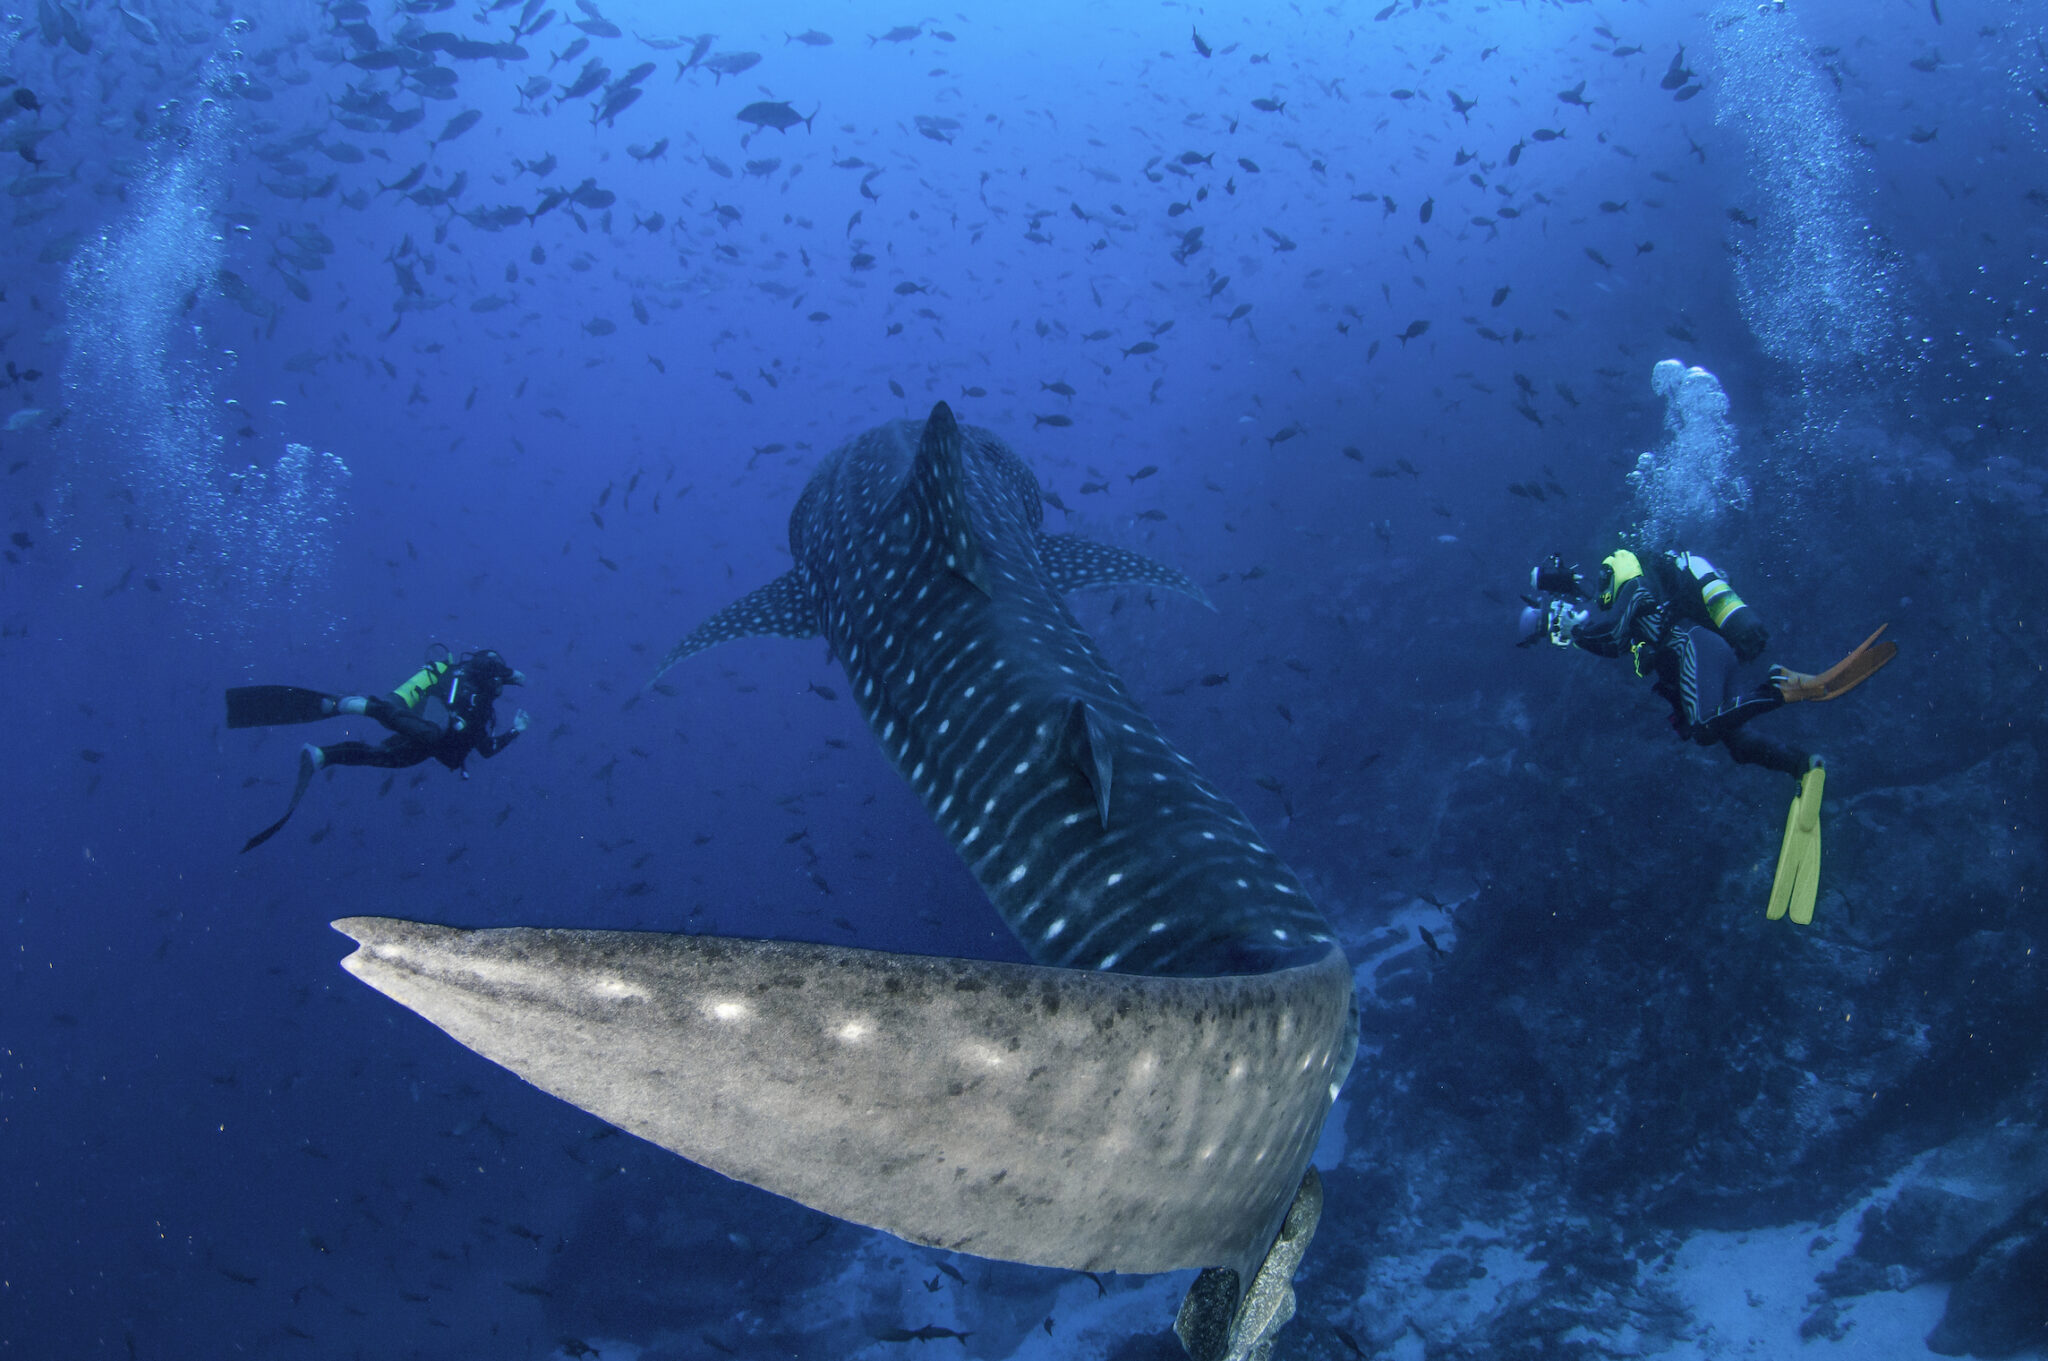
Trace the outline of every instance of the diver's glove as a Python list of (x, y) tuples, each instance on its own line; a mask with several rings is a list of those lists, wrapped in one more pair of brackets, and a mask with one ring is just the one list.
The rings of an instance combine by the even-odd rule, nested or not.
[(1572, 632), (1589, 620), (1590, 612), (1584, 609), (1575, 609), (1568, 600), (1554, 598), (1549, 604), (1546, 614), (1547, 631), (1551, 643), (1560, 647), (1573, 646)]
[(513, 732), (524, 732), (530, 725), (530, 717), (525, 709), (519, 709), (515, 714), (512, 724)]

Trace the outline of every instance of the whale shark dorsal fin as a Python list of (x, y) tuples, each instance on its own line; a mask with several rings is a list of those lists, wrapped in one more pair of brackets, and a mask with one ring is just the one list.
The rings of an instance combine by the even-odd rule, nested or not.
[(725, 607), (682, 640), (667, 654), (656, 673), (654, 680), (680, 660), (720, 643), (745, 636), (770, 635), (804, 639), (820, 635), (816, 615), (804, 586), (795, 571), (785, 573)]
[(991, 594), (989, 574), (982, 547), (974, 529), (967, 499), (967, 476), (964, 459), (965, 438), (950, 408), (943, 401), (936, 403), (925, 424), (911, 475), (899, 508), (904, 515), (915, 517), (922, 529), (941, 545), (945, 568), (966, 580), (985, 595)]
[(1098, 715), (1081, 699), (1070, 700), (1062, 739), (1063, 755), (1078, 768), (1094, 794), (1103, 830), (1109, 829), (1114, 749), (1109, 731)]
[(1037, 535), (1036, 544), (1041, 563), (1055, 587), (1063, 593), (1086, 588), (1132, 584), (1156, 585), (1185, 595), (1213, 610), (1214, 606), (1204, 591), (1187, 574), (1133, 551), (1098, 543), (1070, 533)]

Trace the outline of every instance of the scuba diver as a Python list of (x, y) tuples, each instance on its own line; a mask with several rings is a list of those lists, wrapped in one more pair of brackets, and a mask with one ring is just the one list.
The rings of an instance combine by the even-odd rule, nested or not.
[[(451, 658), (443, 647), (441, 657), (430, 661), (389, 695), (339, 696), (294, 686), (247, 686), (226, 690), (228, 728), (309, 723), (336, 716), (366, 715), (392, 731), (380, 745), (350, 740), (325, 746), (309, 743), (301, 749), (296, 786), (284, 816), (249, 839), (242, 852), (254, 849), (282, 829), (297, 808), (315, 774), (325, 766), (365, 766), (399, 769), (434, 759), (466, 778), (465, 760), (473, 752), (487, 760), (505, 749), (531, 723), (527, 712), (518, 709), (507, 733), (495, 733), (494, 705), (505, 685), (524, 685), (524, 675), (508, 665), (498, 651), (487, 649)], [(448, 716), (444, 725), (423, 713), (429, 699), (438, 700)]]
[(1679, 736), (1706, 746), (1721, 744), (1738, 764), (1757, 764), (1791, 775), (1802, 784), (1789, 816), (1769, 918), (1790, 914), (1801, 925), (1811, 920), (1819, 853), (1818, 812), (1824, 786), (1823, 760), (1749, 731), (1751, 721), (1786, 704), (1838, 698), (1866, 680), (1897, 654), (1894, 642), (1877, 642), (1883, 624), (1840, 662), (1816, 676), (1773, 665), (1763, 680), (1746, 684), (1746, 667), (1764, 652), (1769, 631), (1709, 560), (1684, 550), (1644, 556), (1622, 547), (1604, 558), (1596, 602), (1610, 617), (1593, 624), (1581, 575), (1554, 554), (1531, 572), (1534, 595), (1524, 597), (1520, 647), (1545, 641), (1611, 658), (1629, 653), (1638, 675), (1652, 678), (1653, 689), (1672, 706), (1671, 723)]

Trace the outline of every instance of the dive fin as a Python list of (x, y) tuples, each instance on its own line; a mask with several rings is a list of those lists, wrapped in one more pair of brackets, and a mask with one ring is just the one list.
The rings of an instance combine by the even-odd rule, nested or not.
[(308, 723), (335, 716), (335, 697), (315, 690), (285, 685), (230, 687), (226, 692), (226, 727), (233, 729), (264, 726)]
[(278, 820), (250, 838), (241, 850), (243, 854), (261, 845), (281, 830), (294, 814), (318, 769), (306, 750), (302, 750), (297, 781), (286, 811)]
[(1205, 592), (1184, 573), (1132, 551), (1097, 543), (1073, 534), (1040, 534), (1035, 537), (1040, 561), (1056, 589), (1063, 593), (1085, 588), (1130, 584), (1149, 584), (1176, 591), (1213, 610), (1214, 606)]
[(534, 1085), (694, 1162), (829, 1214), (947, 1250), (1078, 1270), (1153, 1272), (1230, 1263), (1250, 1281), (1294, 1201), (1344, 1062), (1351, 968), (1335, 947), (1310, 964), (1254, 975), (1189, 978), (1130, 975), (774, 941), (671, 934), (517, 928), (471, 930), (359, 916), (333, 923), (360, 944), (344, 968)]
[(1890, 641), (1872, 646), (1888, 625), (1882, 625), (1843, 659), (1819, 675), (1794, 672), (1782, 667), (1772, 667), (1771, 679), (1785, 702), (1818, 701), (1831, 700), (1855, 688), (1894, 658), (1897, 653), (1897, 645)]
[(819, 636), (816, 614), (796, 572), (787, 572), (722, 609), (671, 649), (654, 676), (655, 681), (677, 662), (697, 652), (739, 637), (771, 635), (803, 639)]
[(1816, 898), (1821, 852), (1820, 811), (1824, 794), (1825, 766), (1816, 758), (1801, 778), (1800, 789), (1789, 810), (1766, 917), (1772, 921), (1788, 915), (1795, 924), (1806, 925), (1812, 921)]

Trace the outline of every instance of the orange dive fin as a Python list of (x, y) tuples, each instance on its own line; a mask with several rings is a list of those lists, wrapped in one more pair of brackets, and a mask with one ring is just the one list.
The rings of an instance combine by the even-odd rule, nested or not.
[(1880, 644), (1876, 641), (1888, 625), (1882, 625), (1843, 659), (1818, 676), (1795, 672), (1782, 667), (1772, 667), (1771, 679), (1785, 702), (1818, 701), (1830, 700), (1851, 691), (1897, 656), (1897, 645), (1889, 640)]

